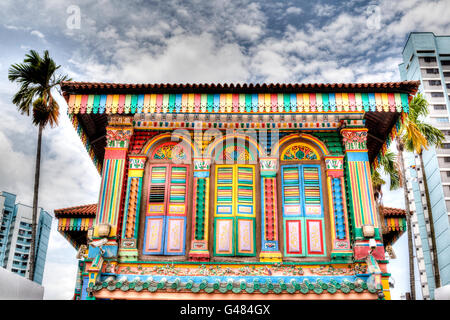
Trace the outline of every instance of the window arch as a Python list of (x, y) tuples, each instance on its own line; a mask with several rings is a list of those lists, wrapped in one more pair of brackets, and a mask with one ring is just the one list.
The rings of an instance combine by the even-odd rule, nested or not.
[(143, 194), (144, 202), (144, 220), (142, 244), (142, 254), (146, 256), (153, 255), (176, 256), (186, 256), (186, 240), (189, 199), (188, 195), (191, 177), (190, 152), (185, 144), (162, 139), (146, 150), (148, 158), (146, 169)]
[(307, 141), (298, 138), (288, 142), (282, 146), (280, 156), (280, 185), (281, 213), (280, 217), (282, 229), (282, 239), (283, 255), (288, 258), (321, 257), (327, 257), (326, 224), (326, 185), (324, 177), (324, 166), (322, 153)]

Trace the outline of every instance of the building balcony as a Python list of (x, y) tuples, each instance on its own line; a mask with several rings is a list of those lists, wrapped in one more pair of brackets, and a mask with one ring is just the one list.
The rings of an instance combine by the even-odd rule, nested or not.
[(25, 246), (29, 246), (30, 244), (31, 243), (24, 240), (17, 240), (17, 244)]

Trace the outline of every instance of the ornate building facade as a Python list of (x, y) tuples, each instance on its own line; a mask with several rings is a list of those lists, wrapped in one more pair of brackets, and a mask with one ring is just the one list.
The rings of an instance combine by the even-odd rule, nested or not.
[(148, 85), (66, 82), (61, 86), (68, 104), (68, 114), (102, 177), (98, 204), (55, 210), (60, 230), (79, 251), (80, 260), (76, 299), (224, 299), (224, 295), (238, 299), (390, 299), (387, 264), (382, 236), (383, 225), (374, 202), (371, 173), (394, 137), (408, 108), (408, 101), (417, 89), (417, 82), (355, 84), (171, 85)]

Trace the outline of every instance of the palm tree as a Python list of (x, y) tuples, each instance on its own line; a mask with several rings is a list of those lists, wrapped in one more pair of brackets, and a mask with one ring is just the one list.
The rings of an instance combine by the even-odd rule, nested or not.
[(422, 120), (429, 114), (428, 107), (428, 103), (424, 97), (420, 94), (419, 94), (413, 98), (409, 105), (409, 114), (403, 130), (402, 137), (405, 149), (410, 152), (414, 152), (419, 155), (423, 180), (427, 209), (429, 217), (430, 229), (430, 235), (432, 243), (433, 264), (435, 284), (436, 288), (440, 287), (440, 274), (438, 264), (438, 260), (435, 235), (434, 226), (434, 221), (432, 215), (431, 204), (422, 154), (423, 150), (427, 150), (429, 146), (433, 146), (440, 147), (445, 138), (442, 132), (438, 129), (429, 124), (426, 123)]
[(13, 97), (12, 101), (17, 107), (21, 114), (32, 115), (32, 121), (34, 125), (38, 126), (38, 136), (34, 187), (33, 202), (32, 225), (32, 235), (30, 253), (30, 260), (29, 279), (33, 281), (35, 266), (35, 257), (37, 216), (40, 166), (42, 134), (43, 129), (49, 124), (53, 127), (58, 125), (59, 111), (59, 105), (53, 97), (51, 91), (63, 81), (71, 80), (65, 75), (56, 75), (56, 71), (60, 68), (49, 55), (46, 49), (42, 58), (35, 50), (31, 50), (25, 57), (23, 63), (15, 64), (11, 65), (8, 71), (8, 79), (12, 82), (16, 82), (21, 85), (19, 89)]
[[(409, 271), (410, 281), (409, 280), (410, 286), (411, 300), (416, 300), (415, 285), (415, 279), (414, 258), (412, 238), (412, 233), (411, 214), (409, 206), (409, 195), (406, 187), (404, 185), (404, 196), (406, 215), (408, 242)], [(406, 177), (404, 165), (403, 155), (404, 147), (404, 143), (399, 134), (396, 138), (396, 141), (398, 153), (398, 162), (402, 181), (406, 181)]]
[[(396, 154), (389, 149), (381, 158), (379, 162), (379, 168), (382, 168), (384, 172), (390, 179), (390, 189), (391, 191), (399, 188), (401, 185), (400, 171), (396, 162)], [(372, 171), (372, 180), (373, 190), (377, 213), (380, 229), (380, 238), (383, 243), (383, 231), (381, 228), (382, 224), (383, 197), (382, 186), (387, 183), (383, 179), (378, 169)]]
[[(422, 171), (424, 179), (424, 185), (427, 204), (427, 208), (431, 208), (422, 155), (423, 150), (428, 148), (429, 145), (440, 146), (444, 139), (444, 136), (441, 131), (428, 124), (424, 123), (421, 118), (428, 116), (428, 103), (420, 93), (409, 103), (410, 111), (396, 139), (398, 154), (397, 162), (394, 161), (393, 155), (388, 152), (381, 158), (380, 165), (390, 177), (390, 191), (402, 186), (406, 178), (403, 156), (403, 150), (417, 153), (420, 157)], [(409, 266), (411, 299), (415, 301), (415, 283), (414, 260), (412, 237), (411, 215), (409, 207), (409, 196), (405, 187), (404, 191), (408, 236)], [(440, 286), (440, 280), (437, 256), (434, 231), (434, 225), (431, 210), (428, 210), (430, 217), (430, 232), (432, 240), (434, 273), (435, 277), (436, 287)], [(374, 187), (374, 196), (378, 203), (381, 203), (382, 196), (381, 187), (385, 182), (381, 177), (378, 171), (374, 171), (372, 176)]]
[[(390, 179), (390, 191), (398, 189), (401, 185), (402, 181), (398, 164), (396, 161), (396, 154), (390, 150), (387, 150), (381, 158), (379, 162), (379, 168), (382, 168), (384, 172)], [(382, 191), (382, 187), (386, 182), (382, 178), (380, 173), (377, 169), (372, 172), (372, 181), (374, 192), (375, 202), (382, 204), (382, 199), (383, 195)]]

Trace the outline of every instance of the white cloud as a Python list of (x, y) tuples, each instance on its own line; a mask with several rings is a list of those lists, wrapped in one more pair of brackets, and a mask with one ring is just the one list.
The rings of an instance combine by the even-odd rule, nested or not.
[(325, 4), (316, 4), (313, 9), (313, 11), (317, 16), (322, 17), (326, 17), (330, 16), (335, 12), (335, 8), (333, 5)]
[(287, 14), (297, 15), (302, 13), (304, 11), (300, 8), (298, 7), (296, 7), (290, 6), (292, 7), (288, 7), (285, 12)]
[(79, 61), (72, 60), (85, 76), (85, 80), (108, 81), (112, 79), (129, 82), (201, 82), (241, 82), (246, 80), (248, 76), (248, 71), (246, 67), (247, 59), (236, 44), (228, 44), (218, 45), (211, 34), (205, 33), (197, 36), (174, 36), (167, 41), (167, 45), (162, 53), (155, 55), (149, 53), (144, 49), (138, 49), (131, 47), (123, 47), (116, 50), (114, 54), (115, 65), (105, 65), (95, 60)]
[(260, 26), (257, 26), (245, 24), (240, 23), (242, 24), (238, 24), (235, 28), (235, 32), (238, 37), (245, 40), (255, 41), (256, 40), (261, 36), (262, 31)]
[(34, 35), (42, 39), (46, 38), (45, 37), (44, 34), (37, 30), (34, 30), (29, 34)]

